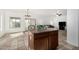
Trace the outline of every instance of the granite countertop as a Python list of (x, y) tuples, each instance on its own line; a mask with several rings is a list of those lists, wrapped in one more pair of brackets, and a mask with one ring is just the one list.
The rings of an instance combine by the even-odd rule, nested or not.
[(44, 32), (55, 31), (59, 29), (53, 28), (49, 28), (44, 30), (38, 30), (40, 31), (36, 30), (31, 31), (29, 32), (36, 33), (40, 33)]

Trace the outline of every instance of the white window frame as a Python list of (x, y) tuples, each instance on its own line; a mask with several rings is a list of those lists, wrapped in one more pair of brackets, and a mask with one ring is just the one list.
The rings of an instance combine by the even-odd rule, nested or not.
[[(9, 22), (9, 28), (20, 28), (21, 26), (21, 18), (19, 17), (10, 17)], [(18, 18), (20, 21), (20, 27), (11, 27), (10, 24), (11, 20), (12, 22), (11, 18), (14, 18), (15, 20), (15, 24)]]

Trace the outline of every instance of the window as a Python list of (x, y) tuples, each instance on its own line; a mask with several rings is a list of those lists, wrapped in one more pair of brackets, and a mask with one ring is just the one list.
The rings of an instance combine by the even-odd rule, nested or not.
[(10, 17), (10, 28), (20, 28), (21, 24), (20, 21), (21, 23), (20, 18), (21, 17)]

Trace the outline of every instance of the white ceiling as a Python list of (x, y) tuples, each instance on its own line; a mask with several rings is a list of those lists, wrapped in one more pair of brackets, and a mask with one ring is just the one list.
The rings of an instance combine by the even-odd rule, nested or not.
[[(35, 15), (39, 14), (43, 15), (41, 14), (46, 15), (56, 15), (57, 11), (58, 10), (60, 10), (61, 11), (63, 15), (67, 15), (67, 10), (66, 9), (29, 9), (29, 13), (31, 14), (35, 14)], [(1, 9), (0, 11), (12, 12), (21, 13), (26, 13), (24, 12), (28, 9)]]

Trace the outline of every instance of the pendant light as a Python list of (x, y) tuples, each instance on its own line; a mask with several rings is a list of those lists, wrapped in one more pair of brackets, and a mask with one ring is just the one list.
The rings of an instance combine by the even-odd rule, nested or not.
[[(30, 13), (30, 10), (29, 9), (26, 10), (26, 12), (25, 12), (26, 14), (25, 14), (25, 21), (28, 22), (26, 23), (26, 26), (28, 26), (28, 28), (29, 28), (29, 25), (31, 27), (35, 26), (36, 29), (36, 19), (34, 18), (29, 14)], [(27, 23), (29, 23), (27, 24)], [(29, 29), (28, 29), (29, 30)]]

